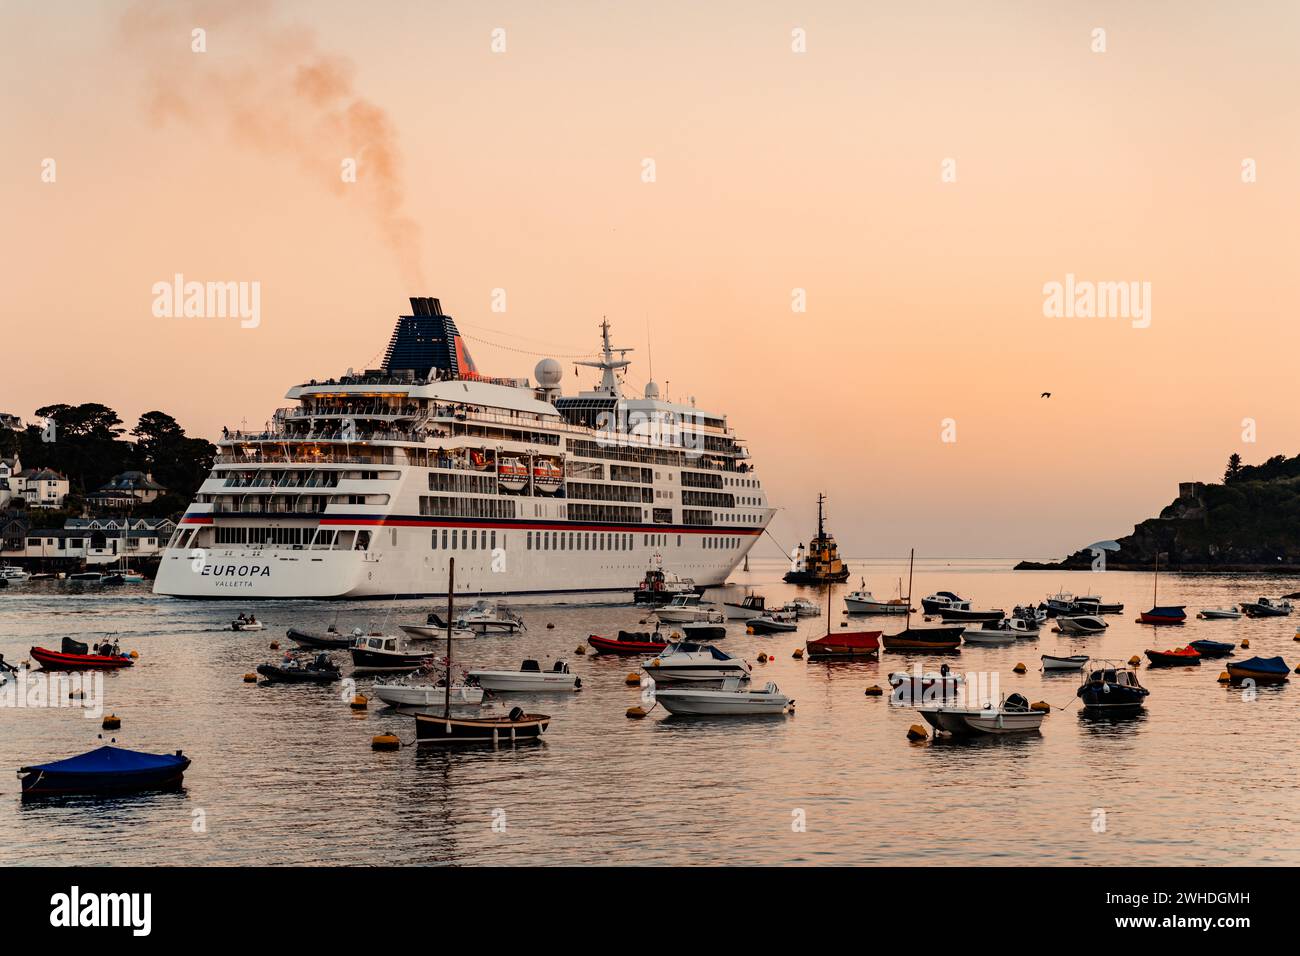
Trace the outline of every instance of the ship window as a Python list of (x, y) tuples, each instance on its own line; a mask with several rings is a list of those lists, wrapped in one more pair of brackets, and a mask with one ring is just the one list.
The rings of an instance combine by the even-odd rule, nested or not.
[(441, 543), (442, 549), (446, 550), (448, 545), (447, 534), (447, 530), (444, 528), (441, 533)]
[(478, 544), (478, 534), (477, 530), (471, 531), (471, 543), (470, 547), (477, 550)]
[(480, 549), (485, 551), (488, 547), (488, 531), (484, 530), (481, 534), (480, 541)]
[(496, 532), (494, 529), (491, 533), (491, 546), (494, 551), (497, 547)]
[(677, 535), (677, 545), (679, 548), (682, 544), (682, 537), (679, 533), (679, 535)]
[(434, 529), (432, 532), (431, 549), (436, 550), (438, 549), (438, 537), (439, 533), (437, 529)]
[(367, 530), (357, 532), (356, 546), (356, 550), (364, 551), (369, 550), (371, 539), (371, 532)]
[(526, 550), (533, 550), (533, 534), (531, 530), (526, 533)]

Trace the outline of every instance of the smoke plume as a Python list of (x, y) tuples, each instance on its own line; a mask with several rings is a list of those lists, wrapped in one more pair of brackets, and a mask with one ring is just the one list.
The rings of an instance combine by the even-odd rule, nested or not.
[[(221, 125), (235, 143), (268, 155), (292, 158), (312, 180), (337, 196), (362, 198), (384, 239), (396, 256), (404, 280), (417, 290), (423, 288), (419, 225), (404, 213), (405, 192), (397, 133), (387, 111), (355, 92), (355, 66), (348, 58), (321, 50), (310, 28), (276, 22), (270, 0), (225, 0), (221, 3), (191, 2), (139, 3), (121, 17), (121, 37), (133, 59), (146, 68), (146, 103), (149, 119), (158, 124)], [(341, 164), (349, 157), (356, 160), (356, 182), (343, 182)], [(193, 52), (193, 30), (203, 29), (206, 52)]]

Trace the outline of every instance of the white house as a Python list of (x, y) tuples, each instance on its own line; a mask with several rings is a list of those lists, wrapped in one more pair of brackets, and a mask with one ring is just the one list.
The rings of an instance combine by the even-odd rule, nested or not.
[(23, 484), (22, 493), (29, 507), (56, 508), (61, 507), (70, 490), (70, 482), (66, 477), (50, 469), (40, 469), (31, 473), (19, 475)]
[(17, 476), (21, 469), (20, 460), (17, 455), (11, 458), (0, 458), (0, 510), (7, 508), (13, 499), (23, 497), (22, 492)]

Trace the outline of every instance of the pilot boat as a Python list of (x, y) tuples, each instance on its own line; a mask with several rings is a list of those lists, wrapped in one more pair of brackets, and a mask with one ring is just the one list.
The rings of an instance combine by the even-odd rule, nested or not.
[(747, 662), (729, 655), (712, 645), (693, 642), (679, 642), (671, 644), (656, 657), (642, 665), (642, 669), (658, 683), (705, 682), (720, 682), (729, 677), (748, 678), (751, 673), (751, 667)]

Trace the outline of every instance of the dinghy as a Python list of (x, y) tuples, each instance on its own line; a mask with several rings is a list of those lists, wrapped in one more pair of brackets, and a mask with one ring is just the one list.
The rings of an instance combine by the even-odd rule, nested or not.
[(1186, 647), (1181, 647), (1173, 650), (1159, 651), (1149, 649), (1144, 652), (1148, 659), (1150, 667), (1198, 666), (1201, 662), (1201, 656), (1194, 648)]
[(524, 660), (518, 671), (502, 671), (470, 670), (468, 676), (485, 690), (496, 692), (542, 693), (579, 691), (582, 685), (579, 677), (571, 673), (567, 661), (556, 661), (550, 670), (543, 672), (537, 660)]
[(29, 651), (31, 658), (35, 660), (46, 670), (78, 671), (83, 670), (112, 670), (133, 666), (132, 658), (121, 653), (117, 645), (105, 643), (96, 645), (93, 654), (87, 644), (65, 637), (62, 643), (62, 651), (55, 651), (36, 646), (31, 647)]
[(256, 668), (257, 673), (263, 676), (267, 683), (302, 683), (325, 684), (332, 683), (341, 679), (341, 672), (338, 666), (331, 661), (325, 653), (319, 653), (311, 660), (305, 663), (292, 654), (286, 654), (281, 662), (259, 664)]
[(1115, 716), (1130, 715), (1141, 710), (1150, 691), (1141, 685), (1135, 672), (1115, 662), (1099, 661), (1098, 669), (1090, 669), (1075, 693), (1082, 703), (1084, 712), (1094, 716)]
[(182, 786), (184, 773), (192, 763), (179, 749), (173, 754), (153, 754), (105, 745), (87, 753), (50, 763), (20, 768), (22, 797), (31, 797), (68, 794), (117, 795), (130, 793), (178, 789)]
[(256, 620), (253, 616), (245, 617), (242, 613), (238, 618), (230, 623), (230, 630), (238, 632), (242, 632), (246, 631), (253, 632), (265, 630), (265, 623)]
[(1226, 663), (1226, 668), (1232, 683), (1237, 685), (1249, 679), (1259, 686), (1278, 685), (1288, 682), (1290, 669), (1282, 657), (1265, 658), (1253, 657), (1247, 660)]
[(769, 682), (760, 690), (743, 689), (745, 682), (733, 677), (725, 681), (722, 689), (684, 688), (656, 689), (655, 700), (671, 713), (677, 715), (737, 716), (745, 715), (779, 715), (793, 709), (794, 701), (782, 694), (775, 683)]
[(1007, 696), (996, 706), (990, 705), (983, 708), (949, 707), (942, 704), (919, 706), (916, 711), (938, 731), (961, 737), (988, 735), (1001, 735), (1038, 732), (1047, 712), (1032, 710), (1027, 699), (1022, 694), (1014, 693)]
[(314, 649), (346, 649), (352, 644), (356, 637), (364, 633), (359, 629), (355, 629), (350, 636), (341, 635), (332, 624), (323, 632), (294, 628), (287, 629), (286, 636), (300, 647)]
[(1042, 671), (1076, 671), (1082, 669), (1088, 662), (1090, 658), (1086, 655), (1075, 655), (1066, 657), (1049, 655), (1041, 655)]

